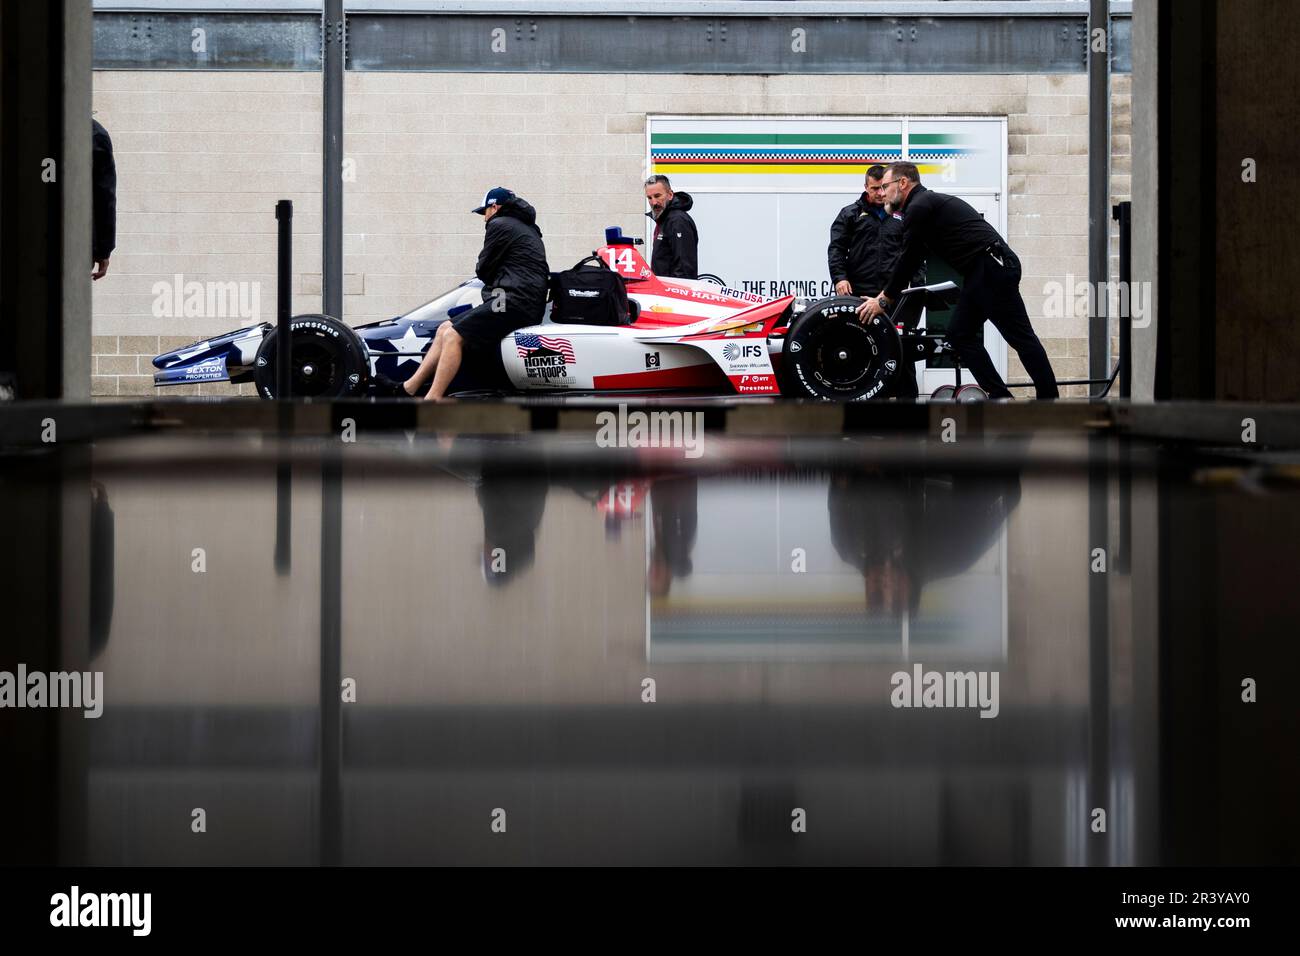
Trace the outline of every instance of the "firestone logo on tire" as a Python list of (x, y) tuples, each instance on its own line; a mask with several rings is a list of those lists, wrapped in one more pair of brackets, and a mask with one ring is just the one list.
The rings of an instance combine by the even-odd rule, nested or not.
[(327, 324), (316, 321), (307, 321), (300, 323), (294, 323), (291, 330), (306, 329), (315, 329), (324, 331), (336, 338), (340, 335), (339, 331)]

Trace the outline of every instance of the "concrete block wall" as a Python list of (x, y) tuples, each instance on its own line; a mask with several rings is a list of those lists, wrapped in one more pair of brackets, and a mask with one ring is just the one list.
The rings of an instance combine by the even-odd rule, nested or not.
[[(279, 198), (293, 199), (295, 209), (295, 312), (320, 310), (320, 295), (308, 293), (307, 273), (320, 271), (321, 85), (320, 74), (150, 71), (144, 72), (97, 71), (94, 75), (94, 109), (113, 139), (118, 178), (118, 233), (108, 276), (93, 284), (93, 395), (153, 395), (151, 359), (159, 352), (276, 316), (276, 224), (273, 207)], [(257, 290), (258, 316), (245, 316), (219, 309), (216, 314), (173, 315), (178, 275), (182, 302), (186, 283), (247, 283), (247, 291)], [(251, 385), (240, 388), (224, 384), (175, 386), (159, 394), (253, 394)]]
[[(469, 213), (490, 185), (508, 185), (535, 204), (553, 267), (563, 268), (590, 252), (606, 224), (641, 229), (646, 114), (803, 115), (1007, 115), (1009, 152), (1008, 238), (1023, 260), (1025, 302), (1061, 378), (1083, 377), (1087, 370), (1087, 317), (1042, 318), (1048, 283), (1087, 277), (1087, 108), (1085, 75), (804, 76), (353, 73), (345, 77), (345, 318), (353, 325), (402, 313), (470, 275), (482, 238), (482, 221)], [(109, 276), (94, 285), (94, 395), (149, 394), (152, 355), (167, 348), (275, 315), (275, 200), (295, 200), (295, 313), (320, 309), (320, 76), (313, 73), (96, 72), (95, 108), (114, 139), (119, 173), (119, 236)], [(178, 274), (186, 282), (259, 284), (260, 316), (164, 314)], [(1129, 77), (1113, 78), (1113, 190), (1116, 200), (1129, 197)], [(231, 394), (228, 384), (182, 388), (196, 394)], [(1012, 354), (1007, 377), (1028, 378)]]

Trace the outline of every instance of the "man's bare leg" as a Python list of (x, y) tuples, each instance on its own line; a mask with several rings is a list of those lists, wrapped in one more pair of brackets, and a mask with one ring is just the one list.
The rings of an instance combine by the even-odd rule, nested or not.
[(442, 350), (442, 344), (446, 337), (446, 332), (450, 332), (452, 328), (450, 321), (444, 321), (438, 328), (433, 341), (426, 352), (416, 372), (403, 383), (403, 388), (409, 396), (414, 397), (418, 395), (424, 382), (434, 375)]
[(434, 401), (442, 399), (461, 364), (462, 358), (462, 338), (454, 329), (450, 329), (443, 342), (441, 355), (438, 361), (432, 385), (425, 398)]

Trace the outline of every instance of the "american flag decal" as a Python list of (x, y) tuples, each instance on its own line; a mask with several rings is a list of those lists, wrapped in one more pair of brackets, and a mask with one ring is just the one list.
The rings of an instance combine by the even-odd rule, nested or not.
[(569, 339), (528, 333), (515, 333), (514, 337), (518, 356), (522, 359), (535, 350), (542, 348), (562, 354), (565, 364), (575, 364), (575, 355)]

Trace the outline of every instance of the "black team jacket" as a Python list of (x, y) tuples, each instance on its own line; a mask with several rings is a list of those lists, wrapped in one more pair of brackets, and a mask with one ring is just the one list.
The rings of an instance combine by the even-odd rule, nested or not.
[(503, 291), (507, 310), (540, 321), (544, 311), (550, 279), (550, 272), (540, 229), (536, 226), (536, 211), (529, 203), (517, 196), (501, 204), (497, 213), (486, 223), (484, 244), (476, 264), (475, 275), (484, 282), (484, 302), (488, 300), (496, 288)]
[(676, 192), (657, 221), (650, 268), (659, 277), (694, 279), (698, 277), (698, 234), (696, 226), (689, 212), (693, 205), (693, 198), (687, 192)]

